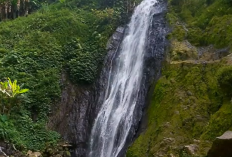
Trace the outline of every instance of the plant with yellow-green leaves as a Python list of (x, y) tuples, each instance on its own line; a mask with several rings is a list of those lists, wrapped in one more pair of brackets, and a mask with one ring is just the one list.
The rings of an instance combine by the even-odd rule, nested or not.
[(13, 83), (9, 77), (8, 80), (9, 81), (1, 82), (0, 83), (0, 108), (2, 109), (2, 113), (4, 113), (6, 109), (8, 112), (9, 113), (12, 106), (18, 104), (19, 101), (17, 97), (24, 93), (28, 92), (30, 90), (28, 89), (21, 89), (21, 87), (17, 84), (17, 80), (14, 80)]

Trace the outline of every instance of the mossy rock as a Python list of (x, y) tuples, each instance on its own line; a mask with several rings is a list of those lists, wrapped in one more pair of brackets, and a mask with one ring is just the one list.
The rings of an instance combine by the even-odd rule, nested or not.
[(187, 42), (189, 41), (178, 42), (180, 41), (173, 40), (171, 43), (171, 59), (172, 61), (189, 60), (193, 60), (197, 59), (198, 55), (197, 53), (197, 49), (191, 45), (191, 44)]

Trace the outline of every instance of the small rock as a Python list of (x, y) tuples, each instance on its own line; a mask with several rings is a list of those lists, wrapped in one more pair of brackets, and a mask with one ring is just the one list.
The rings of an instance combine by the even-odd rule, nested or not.
[(169, 154), (169, 157), (176, 157), (172, 154), (173, 153)]
[(164, 147), (170, 144), (170, 143), (174, 143), (176, 141), (172, 138), (165, 138), (160, 142), (160, 146)]
[(170, 127), (170, 122), (166, 122), (166, 123), (162, 126), (166, 128)]
[(166, 154), (162, 151), (158, 151), (160, 152), (156, 153), (156, 156), (159, 157), (164, 157)]
[(186, 152), (187, 153), (190, 155), (195, 155), (196, 151), (197, 153), (198, 147), (196, 144), (189, 144), (191, 145), (184, 146), (184, 149)]
[(168, 143), (176, 141), (172, 138), (165, 138), (162, 140)]
[(190, 96), (194, 95), (191, 93), (193, 92), (188, 91), (187, 90), (187, 95)]
[(202, 116), (201, 118), (201, 115), (196, 115), (195, 117), (195, 121), (201, 122), (205, 120)]
[(172, 84), (177, 82), (172, 78), (171, 80), (170, 78), (170, 81)]
[(41, 153), (39, 152), (32, 152), (30, 149), (27, 153), (27, 156), (30, 157), (41, 157)]

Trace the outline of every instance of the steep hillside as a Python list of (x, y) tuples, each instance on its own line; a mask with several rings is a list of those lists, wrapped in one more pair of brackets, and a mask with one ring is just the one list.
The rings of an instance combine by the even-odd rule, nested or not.
[(206, 46), (212, 44), (217, 48), (231, 47), (231, 42), (232, 30), (231, 26), (232, 2), (229, 0), (201, 0), (203, 1), (195, 0), (169, 0), (169, 11), (167, 17), (170, 23), (173, 30), (169, 37), (170, 39), (175, 38), (181, 41), (183, 40), (187, 40), (196, 46)]
[[(15, 145), (16, 149), (21, 150), (38, 150), (42, 151), (46, 146), (56, 144), (60, 137), (59, 133), (49, 130), (46, 126), (48, 117), (51, 112), (51, 106), (60, 101), (61, 91), (64, 87), (61, 83), (61, 73), (67, 73), (73, 84), (77, 84), (87, 86), (92, 83), (97, 76), (106, 52), (106, 46), (107, 40), (120, 22), (120, 12), (114, 11), (118, 8), (111, 8), (104, 6), (100, 9), (98, 5), (91, 3), (85, 5), (80, 2), (71, 1), (63, 3), (58, 2), (52, 5), (42, 8), (37, 12), (32, 14), (27, 17), (20, 17), (11, 21), (0, 22), (0, 81), (6, 81), (8, 77), (14, 80), (18, 80), (18, 84), (29, 90), (21, 101), (16, 105), (13, 104), (11, 108), (4, 112), (4, 100), (1, 96), (0, 127), (0, 139)], [(80, 4), (79, 8), (76, 4)]]
[(232, 127), (232, 111), (230, 97), (225, 96), (218, 85), (216, 76), (220, 73), (220, 70), (229, 65), (231, 66), (231, 60), (229, 61), (207, 63), (174, 63), (167, 66), (163, 69), (163, 75), (157, 83), (152, 98), (150, 106), (149, 105), (147, 116), (148, 120), (146, 129), (138, 138), (129, 150), (128, 152), (128, 156), (136, 157), (151, 156), (184, 156), (184, 147), (191, 145), (196, 146), (197, 148), (195, 153), (199, 156), (205, 156), (210, 147), (213, 140)]
[(231, 96), (229, 88), (231, 83), (230, 71), (232, 63), (231, 59), (232, 31), (231, 15), (232, 15), (231, 1), (219, 0), (210, 1), (190, 0), (169, 0), (169, 10), (167, 14), (167, 19), (170, 24), (171, 31), (168, 37), (170, 41), (170, 50), (167, 54), (167, 58), (162, 71), (162, 76), (158, 81), (151, 97), (151, 101), (147, 110), (146, 116), (147, 122), (146, 127), (128, 150), (127, 157), (164, 157), (168, 156), (175, 157), (206, 156), (211, 146), (214, 139), (226, 131), (232, 128), (232, 120)]

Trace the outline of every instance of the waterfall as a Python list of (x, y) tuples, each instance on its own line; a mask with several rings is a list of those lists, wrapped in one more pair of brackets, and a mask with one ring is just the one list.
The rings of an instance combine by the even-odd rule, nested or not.
[(110, 72), (108, 74), (108, 83), (105, 89), (105, 94), (104, 99), (99, 112), (96, 118), (91, 132), (90, 143), (89, 157), (118, 157), (120, 153), (124, 147), (131, 128), (133, 123), (134, 114), (138, 100), (141, 84), (143, 78), (144, 60), (146, 49), (147, 40), (149, 29), (152, 23), (153, 14), (161, 12), (154, 7), (158, 2), (158, 0), (143, 0), (140, 5), (136, 6), (134, 13), (128, 26), (128, 31), (125, 36), (118, 51), (118, 55), (115, 56), (114, 61), (112, 61), (112, 65), (104, 65), (111, 67)]

